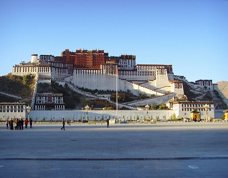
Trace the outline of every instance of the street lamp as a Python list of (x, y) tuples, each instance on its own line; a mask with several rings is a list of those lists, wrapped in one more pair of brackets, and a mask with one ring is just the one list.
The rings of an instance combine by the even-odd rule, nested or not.
[(208, 111), (209, 105), (207, 104), (205, 104), (204, 109), (205, 107), (206, 115), (206, 123), (208, 120)]
[(90, 107), (87, 105), (86, 107), (85, 105), (86, 113), (86, 120), (88, 121), (89, 120), (88, 117), (88, 111)]
[(31, 109), (32, 108), (28, 105), (26, 109), (27, 109), (28, 116), (28, 120), (30, 120), (30, 116), (29, 115)]
[(148, 119), (148, 114), (149, 106), (148, 103), (145, 107), (147, 112), (147, 121)]

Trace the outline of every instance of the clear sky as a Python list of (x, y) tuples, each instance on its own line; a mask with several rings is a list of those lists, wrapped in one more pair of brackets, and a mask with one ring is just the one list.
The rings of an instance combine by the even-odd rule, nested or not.
[(193, 81), (201, 79), (212, 79), (214, 83), (221, 81), (228, 81), (228, 72), (227, 68), (228, 56), (228, 0), (111, 0), (22, 0), (0, 0), (0, 47), (1, 51), (0, 56), (0, 76), (5, 75), (11, 72), (13, 65), (18, 64), (22, 61), (30, 62), (31, 58), (31, 54), (51, 54), (58, 57), (66, 49), (73, 51), (77, 49), (102, 49), (110, 55), (132, 54), (136, 55), (136, 60), (137, 64), (171, 64), (175, 75), (182, 75), (186, 77), (188, 81)]

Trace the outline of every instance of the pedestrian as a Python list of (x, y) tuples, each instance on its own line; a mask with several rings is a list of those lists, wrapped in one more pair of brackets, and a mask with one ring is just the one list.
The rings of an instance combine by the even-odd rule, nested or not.
[(21, 130), (21, 121), (22, 120), (18, 119), (17, 118), (18, 130)]
[(197, 121), (197, 117), (196, 114), (193, 120), (196, 122)]
[(109, 118), (106, 120), (107, 124), (107, 128), (109, 128)]
[(13, 130), (13, 122), (12, 117), (9, 123), (10, 125), (10, 130)]
[(18, 119), (16, 119), (15, 122), (15, 130), (18, 130)]
[(26, 117), (25, 122), (25, 128), (27, 128), (28, 123), (28, 119)]
[(8, 118), (6, 121), (6, 126), (8, 130), (9, 123)]
[(21, 128), (23, 131), (23, 126), (24, 122), (22, 118), (21, 120)]
[(65, 130), (65, 121), (63, 117), (62, 124), (63, 125), (61, 129), (61, 130)]
[(31, 117), (29, 123), (30, 121), (30, 128), (32, 128), (32, 119)]

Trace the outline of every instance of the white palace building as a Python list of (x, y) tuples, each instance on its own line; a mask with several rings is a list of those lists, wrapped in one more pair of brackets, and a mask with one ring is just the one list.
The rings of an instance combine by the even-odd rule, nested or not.
[[(174, 76), (172, 65), (166, 65), (136, 64), (136, 57), (133, 55), (123, 55), (116, 57), (109, 57), (107, 53), (105, 53), (101, 50), (95, 50), (91, 51), (83, 50), (78, 50), (75, 52), (70, 52), (69, 50), (65, 50), (60, 56), (44, 55), (40, 55), (39, 60), (37, 54), (33, 54), (31, 57), (31, 62), (22, 62), (21, 64), (13, 66), (12, 75), (22, 76), (29, 74), (37, 76), (37, 83), (42, 82), (49, 82), (53, 80), (62, 84), (66, 83), (76, 88), (85, 88), (93, 90), (114, 91), (130, 92), (137, 96), (141, 94), (145, 94), (150, 98), (146, 100), (136, 101), (122, 104), (124, 105), (134, 107), (150, 104), (158, 104), (165, 103), (175, 96), (184, 96), (184, 92), (182, 80), (179, 80), (178, 77)], [(172, 111), (179, 117), (189, 117), (191, 111), (181, 109), (177, 110), (178, 107), (172, 107), (176, 109)], [(213, 103), (210, 103), (211, 108), (209, 117), (214, 118), (214, 108)], [(203, 113), (203, 105), (199, 105)], [(211, 83), (209, 83), (210, 87), (211, 89)]]
[(55, 61), (55, 59), (51, 54), (48, 59), (46, 55), (41, 55), (39, 60), (37, 54), (33, 54), (31, 58), (31, 62), (27, 63), (23, 62), (19, 65), (13, 66), (12, 75), (16, 75), (21, 76), (28, 74), (37, 75), (40, 80), (64, 80), (72, 83), (76, 86), (82, 88), (87, 88), (93, 90), (116, 90), (116, 83), (118, 87), (118, 91), (126, 91), (130, 90), (133, 94), (138, 95), (141, 93), (147, 94), (148, 96), (155, 95), (161, 95), (169, 93), (184, 94), (182, 81), (174, 80), (174, 76), (172, 68), (172, 65), (156, 65), (136, 64), (135, 57), (130, 58), (119, 59), (112, 63), (107, 60), (105, 64), (101, 64), (99, 68), (75, 68), (72, 70), (74, 64), (60, 61)]

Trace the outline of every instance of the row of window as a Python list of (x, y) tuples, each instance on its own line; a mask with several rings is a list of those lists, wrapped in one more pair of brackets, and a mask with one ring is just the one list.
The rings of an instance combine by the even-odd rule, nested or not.
[(120, 71), (120, 75), (130, 75), (145, 76), (155, 76), (155, 72), (153, 71), (137, 71), (139, 72), (133, 71), (134, 72), (130, 71)]
[(4, 106), (0, 106), (0, 110), (6, 109), (10, 110), (11, 109), (16, 109), (14, 110), (19, 109), (23, 109), (23, 106), (16, 106), (18, 105), (11, 106), (8, 105)]
[(175, 83), (175, 88), (177, 88), (178, 89), (183, 87), (182, 83)]
[(23, 112), (25, 110), (21, 109), (23, 110), (12, 110), (14, 109), (8, 110), (10, 109), (4, 110), (0, 109), (0, 112)]
[[(14, 72), (36, 72), (36, 67), (14, 67)], [(38, 69), (38, 72), (42, 72), (40, 73), (45, 72), (49, 72), (50, 70), (50, 68), (48, 67), (38, 67), (37, 71)]]
[[(44, 105), (35, 105), (35, 110), (46, 110), (46, 106)], [(65, 106), (63, 105), (55, 105), (55, 110), (65, 110)]]
[(166, 68), (163, 66), (137, 66), (137, 69), (140, 70), (154, 70), (160, 68)]
[(48, 102), (54, 102), (52, 103), (61, 104), (63, 103), (63, 97), (54, 97), (50, 98), (52, 100), (49, 101), (49, 98), (48, 97), (36, 97), (36, 103), (39, 104), (44, 104)]
[(86, 71), (82, 70), (76, 70), (76, 74), (101, 74), (101, 71), (99, 70), (84, 70)]
[[(204, 107), (206, 105), (204, 104), (182, 104), (182, 107)], [(211, 104), (209, 104), (209, 107), (211, 107)]]
[[(182, 111), (192, 111), (194, 109), (190, 108), (182, 108)], [(205, 108), (197, 108), (197, 111), (205, 111)], [(211, 108), (209, 108), (208, 111), (211, 111)]]

